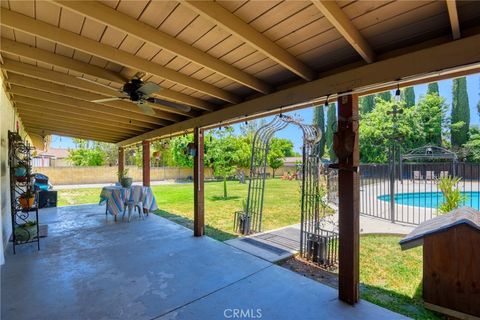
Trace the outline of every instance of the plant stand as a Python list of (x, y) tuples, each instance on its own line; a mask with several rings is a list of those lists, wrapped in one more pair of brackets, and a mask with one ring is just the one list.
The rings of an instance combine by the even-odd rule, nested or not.
[[(38, 213), (38, 207), (36, 206), (31, 208), (23, 210), (19, 210), (12, 214), (12, 235), (10, 239), (12, 243), (13, 249), (13, 253), (16, 254), (16, 246), (26, 244), (33, 243), (37, 242), (37, 249), (40, 250), (40, 235)], [(31, 221), (32, 217), (36, 223), (36, 225), (30, 228), (25, 228), (21, 226), (22, 222)], [(21, 233), (17, 231), (22, 230)]]
[[(31, 153), (34, 148), (27, 141), (23, 141), (20, 135), (16, 132), (9, 131), (8, 135), (9, 139), (9, 144), (8, 153), (9, 157), (10, 177), (11, 220), (12, 226), (12, 235), (10, 240), (13, 247), (13, 253), (16, 254), (16, 246), (36, 242), (38, 250), (40, 250), (40, 236), (38, 212), (38, 194), (35, 194), (35, 199), (33, 205), (29, 208), (21, 208), (20, 199), (26, 190), (33, 190), (34, 178), (33, 174), (28, 170), (25, 175), (19, 179), (16, 167), (19, 162), (30, 168), (32, 160)], [(35, 224), (31, 226), (27, 226), (29, 222)]]

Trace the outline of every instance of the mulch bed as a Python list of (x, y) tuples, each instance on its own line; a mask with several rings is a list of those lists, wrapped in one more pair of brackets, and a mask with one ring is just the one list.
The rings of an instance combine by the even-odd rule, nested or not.
[(338, 288), (338, 276), (336, 273), (326, 270), (311, 262), (298, 256), (295, 256), (280, 263), (279, 265), (292, 271), (314, 280), (334, 288)]

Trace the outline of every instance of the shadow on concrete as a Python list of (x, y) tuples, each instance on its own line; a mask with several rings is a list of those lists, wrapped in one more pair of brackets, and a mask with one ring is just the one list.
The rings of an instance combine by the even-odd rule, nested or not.
[[(192, 230), (193, 230), (193, 220), (164, 210), (158, 210), (154, 212), (154, 213), (162, 217), (179, 224)], [(224, 241), (238, 237), (238, 235), (231, 233), (229, 233), (206, 224), (205, 227), (205, 234), (210, 237), (220, 241)]]

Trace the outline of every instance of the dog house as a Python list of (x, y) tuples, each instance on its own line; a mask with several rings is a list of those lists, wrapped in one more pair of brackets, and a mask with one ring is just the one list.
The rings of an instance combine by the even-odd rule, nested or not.
[(423, 297), (426, 308), (460, 319), (472, 319), (480, 316), (480, 212), (471, 208), (463, 207), (446, 214), (427, 221), (420, 225), (399, 242), (403, 251), (423, 244)]

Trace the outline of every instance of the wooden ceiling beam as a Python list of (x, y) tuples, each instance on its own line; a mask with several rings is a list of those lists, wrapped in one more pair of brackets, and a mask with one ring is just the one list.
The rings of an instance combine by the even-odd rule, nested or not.
[(41, 136), (46, 135), (57, 135), (75, 138), (77, 138), (96, 141), (106, 142), (116, 144), (119, 140), (117, 139), (110, 138), (96, 137), (91, 135), (87, 135), (80, 133), (74, 133), (63, 131), (48, 129), (41, 129), (36, 126), (25, 126), (25, 130), (30, 133), (36, 134)]
[(38, 117), (42, 119), (50, 119), (71, 124), (80, 123), (78, 124), (92, 125), (97, 128), (105, 129), (107, 131), (117, 132), (122, 133), (129, 134), (133, 135), (143, 133), (140, 131), (127, 126), (121, 126), (110, 123), (104, 122), (100, 119), (96, 119), (96, 121), (94, 117), (87, 117), (79, 115), (66, 112), (60, 112), (58, 111), (53, 113), (49, 110), (26, 104), (16, 103), (16, 106), (18, 110), (27, 112), (29, 114), (33, 117)]
[(264, 96), (222, 109), (218, 111), (171, 125), (164, 128), (157, 129), (130, 139), (120, 142), (118, 146), (126, 146), (150, 139), (165, 137), (197, 127), (203, 127), (234, 119), (265, 112), (278, 110), (283, 107), (301, 105), (308, 106), (313, 101), (329, 95), (353, 91), (360, 94), (374, 87), (380, 88), (387, 85), (417, 76), (422, 77), (427, 83), (429, 76), (434, 77), (440, 72), (446, 77), (460, 68), (473, 70), (480, 65), (480, 33), (468, 37), (464, 37), (458, 40), (430, 46), (425, 48), (395, 56), (385, 54), (387, 58), (378, 57), (377, 62), (335, 72), (313, 81), (295, 86)]
[(117, 74), (112, 72), (94, 65), (93, 65), (48, 51), (30, 46), (16, 41), (5, 38), (1, 38), (1, 42), (0, 51), (3, 52), (38, 61), (82, 73), (101, 79), (117, 83), (123, 83), (128, 80)]
[(22, 118), (22, 123), (26, 126), (42, 130), (57, 130), (60, 132), (64, 132), (77, 133), (86, 135), (90, 135), (103, 138), (115, 140), (120, 139), (122, 135), (97, 132), (93, 130), (87, 129), (80, 126), (70, 126), (54, 123), (48, 121), (44, 121), (29, 119), (28, 116), (23, 119), (20, 114), (20, 118)]
[(1, 15), (0, 24), (38, 37), (64, 45), (73, 49), (105, 59), (136, 70), (145, 72), (182, 85), (192, 89), (231, 103), (236, 103), (241, 100), (239, 97), (215, 86), (171, 69), (162, 66), (129, 53), (85, 37), (72, 32), (16, 12), (0, 7)]
[(452, 32), (452, 36), (454, 40), (459, 39), (461, 36), (459, 20), (457, 9), (457, 7), (456, 0), (446, 0), (447, 7), (451, 26)]
[(89, 125), (81, 122), (77, 122), (65, 121), (61, 118), (50, 118), (46, 119), (43, 117), (26, 110), (19, 110), (19, 115), (22, 121), (30, 121), (36, 123), (50, 123), (56, 126), (58, 125), (68, 127), (88, 130), (93, 133), (97, 133), (115, 136), (126, 136), (126, 137), (135, 135), (133, 133), (113, 131), (108, 129), (104, 127), (100, 128), (94, 125)]
[(85, 108), (50, 102), (19, 95), (15, 95), (15, 104), (24, 104), (36, 107), (37, 108), (51, 112), (65, 112), (86, 117), (94, 117), (100, 121), (114, 125), (131, 127), (138, 131), (143, 131), (157, 127), (151, 124), (148, 124), (129, 119), (128, 117), (124, 117), (113, 115), (109, 112), (104, 112), (94, 109)]
[(244, 41), (257, 50), (261, 52), (271, 59), (305, 80), (310, 81), (317, 77), (316, 73), (287, 51), (268, 38), (235, 15), (220, 5), (212, 1), (200, 1), (191, 0), (181, 2), (193, 10), (222, 28), (230, 32)]
[[(105, 96), (96, 94), (62, 85), (57, 84), (47, 81), (36, 79), (13, 73), (9, 73), (8, 82), (14, 84), (24, 87), (40, 90), (63, 96), (69, 97), (90, 102), (93, 100), (106, 98)], [(111, 101), (98, 103), (104, 105), (120, 109), (139, 114), (145, 114), (135, 104), (125, 101)], [(155, 115), (152, 115), (152, 117), (158, 118), (174, 122), (182, 121), (184, 117), (160, 110), (155, 110)], [(181, 112), (191, 118), (196, 114), (183, 112)]]
[[(127, 80), (120, 75), (90, 64), (63, 56), (41, 49), (36, 48), (5, 38), (0, 38), (0, 51), (21, 57), (63, 68), (88, 75), (100, 79), (113, 82), (118, 86), (123, 85)], [(154, 96), (175, 102), (188, 105), (202, 110), (213, 111), (218, 108), (205, 101), (167, 88), (163, 88), (160, 92), (154, 94)], [(108, 88), (73, 77), (80, 81), (100, 88), (95, 92), (108, 95), (105, 90), (110, 91)], [(26, 64), (22, 64), (22, 72), (31, 72), (31, 68), (25, 67)], [(10, 59), (10, 65), (18, 70), (20, 62), (14, 65)], [(115, 91), (111, 90), (111, 95), (115, 95)], [(51, 71), (58, 75), (62, 73)], [(43, 75), (46, 71), (40, 71)], [(49, 70), (42, 68), (37, 68), (43, 70)], [(71, 80), (67, 83), (73, 83)]]
[[(47, 92), (15, 85), (12, 84), (9, 92), (14, 95), (21, 95), (36, 99), (67, 105), (71, 107), (73, 106), (85, 108), (93, 110), (101, 110), (113, 115), (121, 115), (129, 118), (130, 119), (140, 121), (154, 125), (159, 126), (169, 125), (171, 122), (161, 119), (131, 112), (127, 110), (109, 106), (109, 107), (95, 103), (76, 99), (64, 96), (61, 96)], [(137, 107), (133, 103), (131, 107)]]
[(375, 59), (375, 54), (368, 42), (353, 24), (349, 18), (338, 5), (335, 1), (315, 0), (311, 0), (313, 3), (325, 17), (347, 41), (362, 57), (367, 63), (372, 63)]
[(269, 85), (249, 74), (192, 46), (168, 34), (135, 19), (97, 1), (75, 1), (53, 0), (56, 4), (116, 29), (126, 33), (143, 41), (152, 45), (165, 49), (173, 54), (178, 55), (201, 66), (209, 69), (230, 79), (257, 91), (265, 94), (269, 93), (272, 89)]

